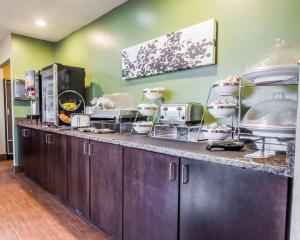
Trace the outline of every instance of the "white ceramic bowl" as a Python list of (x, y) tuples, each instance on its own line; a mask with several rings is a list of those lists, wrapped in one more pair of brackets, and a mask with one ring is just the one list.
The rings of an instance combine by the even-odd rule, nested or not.
[(215, 83), (213, 86), (216, 93), (220, 95), (221, 96), (234, 96), (237, 92), (239, 89), (239, 84), (237, 83)]
[(152, 128), (153, 123), (149, 121), (148, 122), (144, 121), (140, 122), (137, 122), (133, 123), (133, 127), (134, 131), (138, 133), (139, 134), (146, 134), (150, 132)]
[(237, 107), (236, 105), (208, 105), (207, 108), (209, 110), (210, 114), (217, 118), (224, 117), (228, 117), (232, 115), (235, 111)]
[(204, 137), (206, 138), (210, 141), (218, 141), (223, 140), (229, 137), (230, 135), (231, 130), (230, 129), (224, 130), (226, 129), (202, 129)]
[(138, 109), (141, 114), (145, 116), (154, 116), (156, 112), (158, 107), (156, 106), (158, 105), (153, 104), (149, 104), (145, 103), (147, 104), (140, 104), (138, 105)]
[(158, 88), (153, 88), (151, 89), (147, 88), (143, 90), (144, 96), (149, 99), (152, 100), (158, 99), (162, 98), (164, 93), (165, 89), (161, 87), (156, 87)]

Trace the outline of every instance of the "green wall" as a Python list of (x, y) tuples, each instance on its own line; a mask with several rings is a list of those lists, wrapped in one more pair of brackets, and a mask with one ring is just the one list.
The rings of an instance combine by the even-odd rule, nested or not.
[[(285, 39), (291, 42), (300, 43), (300, 0), (294, 0), (208, 0), (129, 0), (128, 2), (115, 9), (57, 43), (51, 43), (13, 34), (11, 63), (12, 67), (12, 78), (24, 78), (24, 72), (28, 69), (40, 69), (54, 62), (83, 67), (86, 69), (86, 84), (89, 100), (94, 96), (99, 96), (104, 93), (121, 92), (131, 92), (140, 99), (142, 90), (146, 87), (162, 86), (168, 89), (165, 99), (166, 102), (185, 102), (196, 101), (204, 104), (210, 87), (213, 81), (231, 75), (238, 75), (242, 73), (247, 65), (258, 54), (272, 46), (277, 38)], [(136, 44), (203, 21), (214, 18), (218, 21), (217, 64), (190, 70), (185, 70), (143, 78), (125, 81), (121, 79), (121, 50)], [(295, 97), (296, 88), (271, 87), (250, 91), (249, 96), (245, 103), (250, 105), (277, 91), (285, 91), (290, 97)], [(29, 111), (28, 103), (16, 101), (14, 113), (16, 117), (24, 117)], [(15, 164), (19, 164), (17, 156)]]
[[(15, 34), (12, 34), (11, 39), (11, 59), (10, 59), (12, 78), (10, 79), (25, 79), (25, 70), (39, 70), (44, 67), (51, 64), (55, 61), (54, 54), (54, 44), (49, 42), (39, 40)], [(14, 100), (14, 117), (24, 117), (30, 113), (30, 106), (28, 101)], [(14, 131), (14, 147), (15, 151), (14, 161), (14, 165), (20, 165), (19, 153), (17, 152), (18, 146), (18, 139), (17, 130), (15, 126)]]
[[(11, 40), (12, 42), (11, 60), (10, 61), (11, 65), (12, 79), (25, 79), (25, 70), (39, 70), (44, 67), (51, 64), (55, 61), (54, 54), (54, 43), (39, 40), (15, 34), (12, 34)], [(14, 100), (14, 117), (23, 117), (30, 113), (29, 102), (27, 101)]]
[[(300, 17), (299, 13), (300, 5), (300, 0), (253, 0), (249, 1), (237, 0), (171, 0), (131, 0), (96, 20), (55, 45), (55, 56), (57, 62), (85, 67), (87, 74), (87, 84), (90, 98), (105, 93), (130, 91), (137, 96), (141, 96), (141, 90), (146, 87), (161, 86), (168, 88), (166, 102), (180, 102), (199, 101), (204, 104), (209, 88), (213, 81), (230, 75), (241, 74), (253, 57), (273, 45), (277, 37), (293, 42), (300, 42)], [(218, 22), (217, 65), (202, 67), (191, 70), (186, 70), (127, 81), (121, 80), (121, 50), (136, 44), (159, 36), (206, 20), (214, 17)], [(256, 93), (263, 96), (263, 91)]]

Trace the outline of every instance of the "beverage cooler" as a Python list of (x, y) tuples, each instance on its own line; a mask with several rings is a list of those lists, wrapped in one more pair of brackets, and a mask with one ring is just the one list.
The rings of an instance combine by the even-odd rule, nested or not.
[(61, 64), (54, 64), (41, 69), (42, 97), (42, 123), (48, 123), (53, 124), (57, 126), (66, 125), (70, 125), (71, 121), (71, 115), (77, 113), (84, 113), (85, 79), (85, 70), (82, 68), (66, 66)]

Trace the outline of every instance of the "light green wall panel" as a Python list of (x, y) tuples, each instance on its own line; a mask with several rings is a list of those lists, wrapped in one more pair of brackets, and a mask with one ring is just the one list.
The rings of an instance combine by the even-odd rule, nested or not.
[[(49, 42), (39, 40), (15, 34), (13, 34), (11, 39), (12, 43), (11, 63), (12, 75), (12, 79), (25, 79), (25, 70), (39, 70), (44, 67), (54, 62), (54, 44)], [(29, 103), (28, 101), (24, 101), (14, 100), (14, 117), (22, 117), (30, 113)]]
[[(99, 96), (104, 93), (121, 92), (131, 92), (140, 99), (142, 89), (146, 87), (162, 86), (168, 89), (165, 99), (166, 102), (183, 102), (196, 101), (204, 104), (210, 87), (213, 81), (231, 75), (240, 75), (255, 56), (273, 45), (277, 37), (293, 42), (300, 43), (300, 17), (299, 13), (300, 5), (300, 0), (209, 0), (129, 0), (128, 2), (110, 12), (55, 44), (14, 34), (12, 36), (12, 78), (24, 78), (24, 72), (28, 69), (40, 69), (54, 62), (83, 67), (86, 69), (86, 84), (89, 100), (94, 96)], [(189, 70), (183, 70), (165, 74), (125, 81), (121, 79), (121, 50), (134, 45), (165, 34), (213, 18), (218, 21), (217, 64)], [(258, 89), (249, 92), (250, 99), (262, 99), (276, 91), (283, 91), (290, 95), (295, 95), (296, 88), (276, 87)], [(15, 116), (24, 117), (29, 111), (28, 104), (15, 100)]]
[[(11, 59), (10, 61), (11, 65), (12, 79), (25, 79), (25, 70), (39, 70), (44, 67), (53, 63), (54, 61), (54, 44), (49, 42), (39, 40), (15, 34), (12, 34), (11, 42), (12, 44)], [(30, 113), (30, 106), (28, 101), (14, 100), (14, 117), (24, 117)], [(18, 141), (17, 130), (15, 126), (14, 133), (14, 144), (15, 154), (14, 165), (21, 165), (18, 151)]]
[[(300, 1), (296, 0), (253, 0), (249, 1), (239, 0), (171, 0), (131, 0), (79, 30), (55, 45), (55, 53), (56, 61), (61, 63), (85, 67), (87, 75), (86, 83), (89, 95), (89, 100), (93, 96), (98, 96), (105, 93), (130, 91), (139, 98), (144, 87), (163, 86), (169, 90), (165, 102), (183, 102), (196, 101), (204, 103), (210, 86), (213, 81), (230, 75), (241, 74), (249, 62), (259, 53), (274, 44), (277, 37), (293, 42), (300, 42), (300, 17), (299, 13)], [(217, 65), (202, 67), (191, 70), (184, 70), (166, 74), (125, 81), (121, 79), (121, 50), (136, 44), (162, 35), (206, 20), (214, 17), (218, 22)], [(282, 89), (274, 89), (271, 91), (277, 91)], [(258, 95), (264, 94), (258, 91)]]

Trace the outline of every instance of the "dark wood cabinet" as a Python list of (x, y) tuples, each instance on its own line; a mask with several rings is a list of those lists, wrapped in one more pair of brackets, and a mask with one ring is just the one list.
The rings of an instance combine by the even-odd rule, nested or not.
[(67, 189), (66, 176), (66, 136), (32, 129), (19, 127), (19, 150), (20, 158), (27, 175), (63, 200), (66, 200)]
[(24, 170), (29, 177), (36, 181), (38, 180), (38, 171), (39, 159), (38, 154), (39, 150), (38, 146), (39, 138), (39, 133), (37, 130), (33, 129), (19, 127), (18, 130), (19, 131), (18, 136), (20, 140), (19, 143), (19, 151), (20, 159), (23, 165), (24, 169)]
[(66, 137), (65, 135), (49, 133), (47, 136), (47, 141), (45, 142), (49, 145), (50, 153), (50, 176), (51, 174), (50, 181), (50, 191), (60, 198), (61, 200), (66, 201), (67, 191), (67, 184), (66, 161)]
[(30, 146), (29, 147), (29, 170), (28, 174), (33, 180), (38, 181), (39, 177), (38, 173), (39, 165), (39, 145), (40, 137), (39, 139), (40, 134), (38, 130), (32, 129), (28, 129), (29, 133)]
[(22, 127), (18, 127), (19, 148), (19, 158), (23, 166), (25, 173), (30, 176), (32, 171), (31, 166), (30, 158), (31, 156), (32, 140), (32, 136), (30, 133), (29, 129)]
[(91, 152), (90, 158), (91, 164), (91, 171), (90, 180), (91, 178), (90, 195), (91, 199), (90, 202), (91, 206), (90, 207), (91, 213), (90, 217), (92, 222), (104, 230), (107, 234), (111, 235), (116, 239), (122, 239), (122, 203), (123, 193), (122, 189), (123, 183), (123, 155), (122, 146), (98, 142), (92, 141), (90, 142)]
[(51, 156), (51, 147), (49, 143), (48, 145), (48, 132), (40, 131), (39, 136), (40, 141), (39, 142), (38, 147), (39, 145), (39, 157), (38, 176), (38, 182), (45, 188), (49, 190), (50, 188), (50, 182)]
[(201, 239), (210, 240), (285, 240), (287, 225), (289, 178), (202, 161), (175, 157), (162, 154), (95, 141), (22, 127), (18, 127), (19, 143), (19, 155), (27, 175), (63, 200), (80, 215), (102, 229), (114, 239), (133, 240), (197, 240)]
[(201, 239), (210, 240), (237, 240), (241, 239), (246, 240), (285, 240), (287, 201), (288, 179), (283, 177), (236, 168), (200, 161), (185, 159), (181, 159), (181, 169), (182, 171), (180, 189), (180, 240), (197, 240)]
[[(178, 235), (178, 210), (179, 176), (178, 178), (179, 158), (165, 155), (131, 148), (124, 148), (124, 203), (123, 236), (123, 240), (176, 240)], [(184, 240), (191, 240), (187, 238)]]
[(90, 193), (89, 189), (90, 187), (90, 162), (88, 149), (89, 141), (84, 139), (73, 137), (67, 136), (66, 144), (67, 154), (67, 170), (68, 198), (68, 203), (70, 206), (72, 208), (84, 218), (89, 219), (90, 213), (89, 209), (90, 207), (89, 201), (90, 201), (89, 195)]

